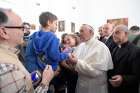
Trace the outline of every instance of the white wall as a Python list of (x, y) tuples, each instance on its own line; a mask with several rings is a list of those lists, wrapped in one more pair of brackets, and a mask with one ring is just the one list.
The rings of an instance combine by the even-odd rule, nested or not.
[(133, 25), (139, 25), (140, 27), (140, 11), (139, 13), (140, 5), (140, 0), (88, 0), (87, 9), (88, 9), (87, 12), (88, 16), (87, 23), (91, 24), (95, 27), (97, 28), (98, 27), (107, 22), (105, 21), (108, 19), (121, 18), (128, 17), (129, 27)]
[[(129, 27), (133, 25), (140, 25), (140, 11), (139, 13), (140, 5), (140, 0), (0, 0), (0, 6), (3, 7), (7, 7), (11, 8), (17, 12), (22, 18), (25, 21), (36, 24), (37, 26), (39, 25), (38, 21), (38, 17), (41, 12), (44, 11), (49, 11), (57, 15), (60, 21), (61, 20), (66, 20), (66, 32), (70, 32), (71, 31), (71, 27), (70, 23), (72, 22), (76, 23), (76, 31), (80, 30), (79, 29), (79, 26), (84, 23), (87, 23), (91, 25), (97, 30), (98, 27), (103, 24), (106, 23), (106, 20), (109, 19), (128, 17), (129, 23)], [(38, 5), (39, 3), (40, 5), (40, 6)]]
[(66, 24), (65, 31), (67, 32), (71, 32), (71, 22), (74, 22), (76, 26), (75, 25), (76, 29), (76, 33), (79, 29), (79, 26), (83, 23), (85, 22), (85, 14), (86, 10), (85, 7), (84, 3), (85, 5), (85, 0), (0, 0), (0, 5), (1, 7), (10, 8), (15, 11), (22, 17), (23, 21), (26, 21), (37, 25), (37, 27), (39, 26), (38, 17), (39, 16), (41, 12), (45, 11), (49, 11), (57, 15), (59, 20), (65, 20)]

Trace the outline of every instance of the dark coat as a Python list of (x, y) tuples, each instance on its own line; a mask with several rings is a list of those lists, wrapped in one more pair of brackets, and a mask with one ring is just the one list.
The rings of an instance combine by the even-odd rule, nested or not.
[(113, 37), (111, 35), (107, 40), (103, 38), (98, 39), (103, 42), (104, 44), (105, 42), (105, 44), (109, 49), (111, 54), (113, 50), (116, 46), (117, 47), (116, 43), (113, 41)]
[(112, 54), (112, 58), (114, 66), (114, 69), (109, 71), (108, 74), (108, 78), (110, 78), (115, 75), (122, 75), (123, 79), (123, 81), (120, 87), (115, 88), (113, 87), (109, 84), (109, 93), (138, 93), (138, 90), (140, 78), (140, 49), (131, 43), (127, 42), (123, 44), (122, 43), (121, 48), (117, 47), (113, 50)]

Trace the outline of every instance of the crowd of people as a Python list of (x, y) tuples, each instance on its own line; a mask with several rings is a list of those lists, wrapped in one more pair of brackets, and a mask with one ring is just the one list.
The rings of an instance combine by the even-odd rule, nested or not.
[(132, 26), (129, 30), (127, 26), (122, 24), (120, 25), (116, 25), (109, 23), (107, 23), (101, 26), (98, 31), (100, 35), (100, 38), (95, 38), (95, 32), (93, 27), (88, 24), (82, 24), (77, 33), (68, 34), (68, 33), (63, 34), (60, 41), (55, 33), (57, 29), (57, 23), (58, 19), (57, 16), (50, 12), (42, 12), (39, 17), (39, 21), (41, 26), (39, 30), (30, 35), (31, 24), (23, 22), (19, 16), (13, 11), (8, 9), (0, 8), (0, 93), (139, 93), (140, 75), (140, 28), (137, 26)]

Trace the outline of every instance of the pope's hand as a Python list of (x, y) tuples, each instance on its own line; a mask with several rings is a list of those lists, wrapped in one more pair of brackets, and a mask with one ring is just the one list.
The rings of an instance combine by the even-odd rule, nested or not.
[(69, 62), (75, 64), (79, 61), (78, 60), (76, 56), (74, 54), (70, 53), (69, 56)]

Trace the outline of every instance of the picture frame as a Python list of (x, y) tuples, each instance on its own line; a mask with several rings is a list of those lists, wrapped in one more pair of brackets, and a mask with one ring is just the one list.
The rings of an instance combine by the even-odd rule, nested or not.
[(128, 18), (120, 18), (116, 19), (107, 19), (107, 23), (110, 23), (116, 25), (114, 26), (122, 24), (128, 26)]
[(73, 22), (71, 22), (71, 32), (74, 33), (75, 33), (75, 23)]
[(58, 31), (61, 32), (65, 31), (65, 21), (63, 19), (62, 21), (58, 21)]

